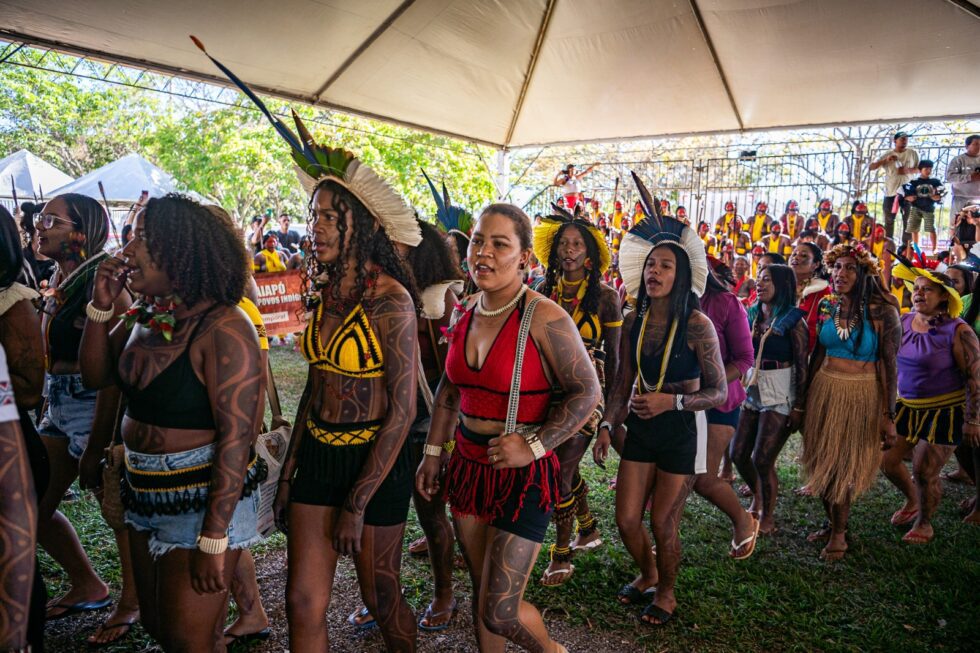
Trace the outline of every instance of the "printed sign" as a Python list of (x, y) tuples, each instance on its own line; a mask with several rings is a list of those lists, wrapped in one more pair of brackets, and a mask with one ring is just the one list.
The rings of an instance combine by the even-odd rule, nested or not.
[(282, 336), (303, 331), (305, 327), (305, 320), (301, 297), (302, 282), (300, 270), (276, 273), (257, 273), (254, 278), (258, 287), (258, 298), (257, 305), (263, 319), (268, 336)]

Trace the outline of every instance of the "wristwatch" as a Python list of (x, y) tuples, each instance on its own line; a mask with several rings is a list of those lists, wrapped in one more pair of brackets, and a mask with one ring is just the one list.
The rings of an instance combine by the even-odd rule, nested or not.
[(683, 401), (683, 394), (676, 394), (674, 404), (675, 410), (680, 411), (684, 410)]

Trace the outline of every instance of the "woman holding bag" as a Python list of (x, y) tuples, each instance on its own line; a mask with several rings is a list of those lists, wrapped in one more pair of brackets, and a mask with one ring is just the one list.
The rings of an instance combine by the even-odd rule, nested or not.
[(778, 491), (778, 480), (775, 468), (776, 460), (789, 435), (798, 428), (802, 418), (806, 391), (808, 351), (806, 323), (803, 310), (796, 307), (796, 279), (792, 268), (784, 265), (772, 265), (763, 270), (758, 280), (759, 302), (748, 310), (756, 361), (745, 382), (747, 394), (733, 447), (733, 462), (753, 493), (753, 501), (750, 510), (760, 518), (760, 533), (769, 534), (775, 532), (774, 509)]
[[(518, 208), (507, 203), (487, 206), (476, 225), (468, 252), (468, 265), (480, 294), (466, 298), (461, 318), (450, 328), (446, 372), (437, 392), (424, 458), (416, 477), (417, 491), (427, 499), (442, 491), (439, 475), (442, 446), (455, 432), (455, 443), (444, 485), (474, 588), (473, 609), (475, 634), (481, 651), (502, 651), (507, 640), (533, 651), (565, 651), (564, 647), (552, 641), (536, 608), (523, 600), (523, 593), (559, 496), (558, 461), (553, 449), (578, 431), (596, 408), (601, 389), (584, 344), (567, 312), (524, 285), (522, 276), (531, 255), (532, 235), (530, 219)], [(551, 408), (553, 385), (563, 389), (561, 402)]]

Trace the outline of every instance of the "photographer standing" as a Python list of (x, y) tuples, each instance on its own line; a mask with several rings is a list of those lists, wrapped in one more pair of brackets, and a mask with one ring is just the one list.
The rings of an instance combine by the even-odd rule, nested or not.
[(973, 204), (965, 207), (956, 214), (953, 222), (951, 239), (954, 244), (953, 249), (956, 256), (956, 260), (961, 261), (965, 260), (971, 248), (978, 240), (977, 232), (980, 221), (980, 205)]
[[(916, 173), (919, 160), (918, 154), (915, 150), (908, 148), (908, 134), (902, 130), (893, 134), (894, 147), (880, 159), (871, 163), (869, 167), (873, 171), (883, 167), (885, 173), (884, 186), (885, 195), (882, 206), (885, 222), (886, 235), (890, 238), (894, 236), (894, 223), (897, 212), (895, 204), (896, 195), (901, 187), (912, 179)], [(907, 220), (908, 212), (908, 206), (899, 204), (903, 217), (903, 230), (902, 239), (903, 245), (908, 241), (909, 237), (904, 228), (904, 224)]]
[(964, 153), (951, 160), (947, 168), (945, 181), (952, 187), (952, 197), (951, 214), (959, 214), (967, 205), (980, 204), (980, 135), (973, 134), (967, 137), (965, 143), (966, 149)]

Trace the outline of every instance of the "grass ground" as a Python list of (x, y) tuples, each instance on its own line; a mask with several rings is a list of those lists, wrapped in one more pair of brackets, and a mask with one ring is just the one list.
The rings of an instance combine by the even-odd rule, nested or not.
[[(783, 453), (779, 467), (781, 489), (777, 515), (780, 532), (761, 541), (752, 559), (735, 563), (727, 555), (730, 526), (723, 514), (700, 498), (691, 496), (681, 525), (684, 557), (677, 586), (678, 618), (673, 626), (656, 631), (638, 624), (638, 610), (621, 608), (613, 597), (620, 586), (634, 577), (633, 566), (619, 539), (614, 520), (614, 493), (607, 486), (617, 470), (614, 462), (605, 472), (588, 463), (582, 467), (592, 490), (590, 499), (607, 544), (591, 555), (577, 559), (575, 576), (561, 589), (544, 588), (536, 583), (546, 565), (546, 549), (541, 553), (526, 598), (553, 618), (558, 615), (580, 629), (613, 636), (625, 644), (603, 650), (707, 651), (980, 651), (980, 529), (961, 524), (957, 506), (973, 489), (948, 483), (935, 525), (937, 536), (933, 543), (915, 547), (899, 542), (903, 531), (889, 525), (888, 518), (901, 503), (896, 491), (882, 479), (857, 503), (851, 516), (850, 549), (844, 560), (830, 565), (817, 559), (820, 545), (807, 543), (804, 536), (824, 519), (818, 500), (793, 496), (791, 490), (801, 483), (794, 460), (799, 440), (794, 436)], [(119, 578), (113, 541), (91, 497), (64, 505), (81, 538), (102, 577), (118, 591)], [(286, 413), (293, 416), (307, 370), (300, 356), (284, 348), (274, 348), (272, 358)], [(406, 597), (419, 612), (429, 600), (430, 583), (427, 561), (406, 558), (402, 571)], [(42, 568), (52, 596), (64, 591), (65, 577), (49, 558), (42, 556)], [(256, 550), (262, 577), (263, 558), (281, 561), (284, 538), (276, 535)], [(152, 650), (152, 643), (138, 630), (134, 637), (110, 651)], [(83, 645), (57, 641), (51, 651), (81, 651)], [(466, 573), (457, 570), (457, 593), (469, 591)], [(405, 542), (421, 534), (412, 514)], [(283, 602), (279, 588), (270, 600)], [(460, 650), (448, 645), (429, 650)]]

